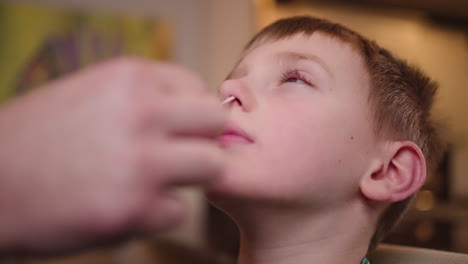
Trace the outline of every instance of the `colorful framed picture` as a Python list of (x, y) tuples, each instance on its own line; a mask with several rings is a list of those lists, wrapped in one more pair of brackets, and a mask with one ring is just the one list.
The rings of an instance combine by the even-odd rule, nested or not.
[(9, 98), (39, 86), (43, 83), (79, 69), (87, 65), (119, 55), (134, 55), (159, 60), (167, 60), (171, 58), (171, 26), (163, 20), (144, 18), (140, 16), (124, 14), (111, 14), (78, 10), (68, 10), (55, 7), (33, 4), (0, 3), (0, 75), (0, 103)]

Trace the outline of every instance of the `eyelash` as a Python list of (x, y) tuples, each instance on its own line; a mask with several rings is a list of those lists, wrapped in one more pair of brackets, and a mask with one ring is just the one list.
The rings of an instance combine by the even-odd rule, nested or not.
[(306, 85), (313, 86), (312, 82), (297, 69), (291, 69), (293, 70), (288, 70), (283, 73), (282, 74), (280, 80), (280, 84), (286, 83), (289, 79), (297, 79), (305, 83)]

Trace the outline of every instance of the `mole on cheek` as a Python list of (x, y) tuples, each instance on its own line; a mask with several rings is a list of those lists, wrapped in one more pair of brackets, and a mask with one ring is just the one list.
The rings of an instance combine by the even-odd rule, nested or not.
[(354, 140), (354, 136), (352, 136), (351, 135), (350, 140)]

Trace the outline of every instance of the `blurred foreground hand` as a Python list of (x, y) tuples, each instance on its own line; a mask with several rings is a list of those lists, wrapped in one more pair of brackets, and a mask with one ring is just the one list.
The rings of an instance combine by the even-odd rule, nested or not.
[(202, 185), (212, 180), (221, 172), (223, 156), (215, 141), (224, 124), (224, 113), (218, 101), (206, 91), (205, 86), (197, 76), (175, 65), (154, 63), (134, 58), (121, 58), (91, 67), (52, 83), (12, 101), (0, 108), (0, 253), (52, 253), (79, 249), (136, 235), (166, 231), (178, 225), (184, 218), (186, 210), (183, 202), (173, 191), (176, 187)]

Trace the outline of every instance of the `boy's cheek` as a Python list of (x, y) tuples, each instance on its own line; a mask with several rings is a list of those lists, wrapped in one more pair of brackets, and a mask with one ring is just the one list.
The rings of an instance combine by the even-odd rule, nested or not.
[(227, 153), (229, 165), (226, 172), (224, 185), (226, 189), (246, 196), (295, 199), (297, 200), (306, 199), (314, 200), (334, 193), (340, 197), (349, 195), (350, 187), (354, 185), (355, 178), (349, 176), (358, 174), (356, 159), (359, 155), (357, 145), (350, 144), (349, 129), (345, 124), (346, 116), (339, 113), (336, 108), (307, 109), (309, 111), (298, 111), (297, 106), (285, 107), (278, 106), (256, 114), (255, 118), (246, 129), (256, 137), (254, 144), (240, 147), (232, 150)]
[[(267, 155), (270, 159), (271, 164), (288, 164), (297, 168), (299, 174), (324, 174), (328, 171), (333, 173), (342, 168), (355, 166), (354, 159), (361, 159), (359, 153), (364, 149), (358, 148), (358, 143), (362, 135), (352, 135), (358, 131), (344, 125), (346, 117), (335, 115), (324, 116), (316, 115), (298, 115), (294, 116), (284, 117), (282, 122), (277, 124), (276, 128), (272, 128), (267, 131), (263, 138), (266, 149), (265, 153), (258, 153), (261, 155)], [(334, 111), (330, 110), (329, 114)], [(278, 116), (283, 113), (278, 113)]]

